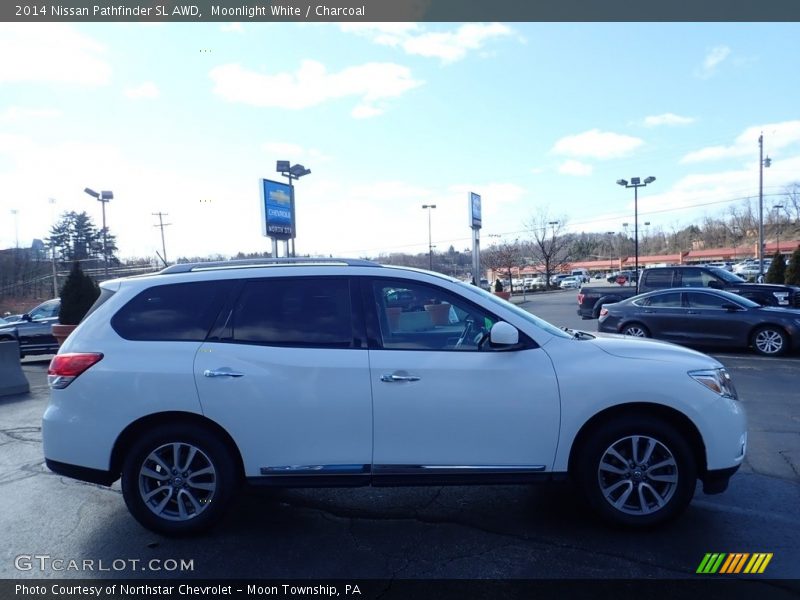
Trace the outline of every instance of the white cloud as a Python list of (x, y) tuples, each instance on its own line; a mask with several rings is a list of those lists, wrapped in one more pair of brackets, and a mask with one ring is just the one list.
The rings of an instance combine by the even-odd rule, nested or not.
[(69, 25), (54, 23), (37, 23), (9, 24), (0, 24), (0, 55), (4, 58), (0, 62), (0, 83), (60, 83), (95, 86), (108, 84), (111, 78), (112, 69), (105, 59), (105, 47), (92, 39), (78, 32)]
[(511, 35), (513, 31), (508, 26), (498, 23), (471, 23), (465, 24), (452, 31), (426, 31), (416, 23), (348, 23), (339, 25), (342, 31), (363, 36), (380, 45), (402, 48), (407, 54), (439, 59), (444, 64), (449, 64), (462, 59), (471, 51), (481, 50), (488, 41), (497, 38)]
[(696, 73), (700, 78), (707, 78), (713, 75), (719, 65), (728, 58), (732, 50), (727, 46), (721, 45), (712, 48), (704, 58), (702, 66)]
[(244, 28), (242, 22), (231, 22), (229, 23), (225, 23), (220, 26), (220, 31), (224, 32), (244, 33)]
[(154, 99), (160, 97), (160, 92), (157, 86), (152, 82), (146, 82), (138, 86), (126, 88), (124, 91), (125, 96), (132, 99)]
[(55, 109), (27, 108), (15, 106), (10, 106), (0, 114), (0, 122), (15, 122), (27, 119), (33, 119), (56, 118), (62, 116), (62, 111)]
[(329, 73), (321, 62), (306, 59), (295, 73), (262, 74), (249, 70), (238, 64), (227, 64), (212, 69), (210, 76), (215, 85), (214, 92), (228, 101), (263, 107), (271, 107), (298, 110), (318, 105), (331, 100), (355, 96), (359, 100), (353, 112), (356, 117), (374, 116), (383, 112), (380, 101), (399, 96), (423, 83), (413, 78), (408, 68), (392, 63), (370, 63), (346, 68), (336, 73)]
[(593, 129), (580, 134), (564, 137), (557, 141), (552, 150), (555, 154), (577, 157), (601, 159), (609, 159), (623, 157), (644, 144), (643, 140), (635, 137), (609, 132), (603, 132), (597, 129)]
[(645, 126), (650, 127), (665, 126), (685, 125), (693, 123), (695, 119), (691, 117), (680, 116), (673, 113), (664, 113), (664, 114), (652, 116), (647, 116), (644, 121)]
[(558, 172), (565, 175), (582, 177), (591, 175), (593, 171), (592, 165), (589, 165), (576, 160), (567, 160), (558, 167)]
[(780, 153), (783, 149), (800, 142), (800, 120), (795, 120), (749, 127), (735, 139), (733, 144), (726, 146), (712, 146), (688, 153), (681, 159), (681, 163), (694, 163), (733, 158), (746, 157), (752, 157), (758, 150), (758, 138), (764, 131), (764, 141), (766, 153)]

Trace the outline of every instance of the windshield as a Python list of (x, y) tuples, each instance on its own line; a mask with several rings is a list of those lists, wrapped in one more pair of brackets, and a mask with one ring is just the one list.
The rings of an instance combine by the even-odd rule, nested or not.
[(729, 283), (746, 283), (746, 280), (724, 269), (715, 267), (710, 269), (714, 274), (725, 281)]
[(508, 301), (506, 301), (491, 293), (465, 282), (457, 281), (459, 285), (479, 293), (495, 305), (511, 310), (519, 316), (547, 333), (554, 336), (568, 339), (574, 336), (556, 327), (550, 323), (540, 318)]

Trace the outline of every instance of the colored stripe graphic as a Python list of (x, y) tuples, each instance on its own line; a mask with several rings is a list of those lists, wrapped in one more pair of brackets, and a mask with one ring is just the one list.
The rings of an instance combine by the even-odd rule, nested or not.
[(736, 573), (740, 573), (743, 566), (747, 558), (750, 556), (749, 553), (736, 553), (728, 555), (728, 558), (719, 573), (731, 574)]
[(697, 570), (696, 573), (709, 574), (716, 574), (722, 562), (726, 558), (726, 553), (707, 553)]
[(749, 574), (763, 574), (771, 560), (774, 553), (706, 553), (696, 571), (699, 574), (738, 574), (742, 573)]
[(772, 557), (773, 557), (773, 553), (755, 553), (752, 557), (744, 571), (744, 573), (760, 574), (764, 572)]

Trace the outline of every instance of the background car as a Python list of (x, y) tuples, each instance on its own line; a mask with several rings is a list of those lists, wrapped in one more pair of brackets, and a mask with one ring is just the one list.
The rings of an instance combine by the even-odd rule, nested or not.
[(583, 281), (583, 276), (571, 276), (565, 278), (560, 281), (559, 286), (562, 289), (579, 289)]
[(637, 337), (651, 337), (683, 344), (703, 346), (753, 348), (759, 355), (776, 356), (800, 347), (800, 310), (762, 306), (743, 297), (724, 291), (705, 288), (662, 289), (611, 304), (606, 304), (600, 312), (597, 331), (624, 334)]
[(52, 324), (59, 324), (60, 299), (53, 299), (40, 304), (29, 312), (22, 315), (20, 320), (0, 325), (0, 341), (19, 340), (20, 352), (21, 356), (31, 355), (52, 354), (58, 352), (58, 344), (52, 334)]

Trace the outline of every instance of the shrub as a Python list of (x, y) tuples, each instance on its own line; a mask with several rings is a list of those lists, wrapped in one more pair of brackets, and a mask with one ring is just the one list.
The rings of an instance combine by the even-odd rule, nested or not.
[(800, 285), (800, 246), (792, 254), (787, 267), (785, 275), (785, 283), (791, 285)]
[(766, 283), (783, 284), (785, 279), (786, 265), (785, 260), (782, 254), (776, 251), (766, 275), (765, 280)]
[(502, 292), (503, 290), (503, 286), (502, 282), (498, 279), (496, 279), (494, 286), (494, 291), (497, 292)]
[(86, 314), (100, 293), (99, 287), (93, 279), (82, 271), (80, 264), (76, 261), (73, 265), (69, 275), (66, 280), (60, 294), (61, 300), (59, 315), (59, 322), (63, 325), (77, 325)]

